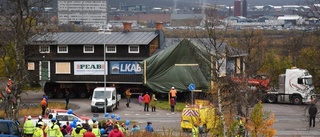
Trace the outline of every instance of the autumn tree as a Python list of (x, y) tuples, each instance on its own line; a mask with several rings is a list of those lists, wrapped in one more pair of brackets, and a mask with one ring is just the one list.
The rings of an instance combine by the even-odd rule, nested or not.
[[(12, 89), (11, 93), (7, 93), (3, 92), (6, 116), (7, 119), (17, 119), (19, 111), (20, 105), (20, 95), (23, 91), (23, 87), (26, 83), (28, 81), (28, 77), (25, 60), (25, 46), (28, 42), (28, 39), (34, 34), (33, 29), (37, 24), (37, 23), (41, 22), (42, 11), (47, 4), (51, 0), (8, 0), (3, 2), (4, 5), (2, 6), (1, 11), (2, 15), (1, 22), (3, 22), (1, 29), (2, 34), (1, 39), (0, 45), (2, 50), (1, 55), (4, 66), (1, 67), (6, 71), (3, 76), (11, 78), (13, 81)], [(31, 10), (36, 7), (37, 7), (37, 10)]]
[(251, 132), (251, 136), (254, 137), (258, 137), (262, 136), (271, 137), (275, 136), (276, 132), (277, 131), (273, 128), (272, 127), (275, 119), (273, 113), (264, 111), (263, 106), (263, 105), (260, 100), (260, 102), (257, 104), (256, 104), (252, 111), (250, 115), (250, 120), (247, 121), (247, 123), (245, 123), (245, 127)]

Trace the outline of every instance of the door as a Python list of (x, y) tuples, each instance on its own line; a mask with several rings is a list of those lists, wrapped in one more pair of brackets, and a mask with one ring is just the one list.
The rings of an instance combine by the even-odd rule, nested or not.
[(47, 81), (45, 80), (50, 80), (50, 62), (48, 61), (40, 61), (39, 66), (40, 67), (39, 72), (40, 70), (39, 75), (39, 79), (42, 80)]

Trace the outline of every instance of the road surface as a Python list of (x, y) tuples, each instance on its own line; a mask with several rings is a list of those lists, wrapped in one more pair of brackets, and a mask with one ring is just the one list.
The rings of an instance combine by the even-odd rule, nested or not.
[[(320, 137), (320, 114), (316, 120), (316, 126), (311, 128), (308, 127), (307, 108), (309, 107), (306, 105), (301, 105), (279, 104), (264, 104), (264, 108), (266, 111), (270, 111), (275, 114), (275, 121), (273, 126), (277, 131), (276, 137)], [(99, 115), (99, 120), (106, 119), (110, 119), (111, 114), (115, 114), (116, 116), (120, 116), (121, 120), (128, 120), (138, 122), (138, 125), (143, 129), (147, 122), (152, 122), (153, 127), (158, 131), (163, 131), (163, 129), (171, 129), (175, 131), (180, 131), (180, 113), (178, 112), (172, 113), (167, 110), (163, 110), (157, 109), (156, 112), (151, 112), (151, 107), (149, 112), (144, 112), (138, 103), (137, 99), (131, 98), (130, 109), (125, 106), (126, 99), (122, 99), (120, 103), (120, 108), (113, 112), (109, 112), (109, 117), (105, 118), (103, 111), (99, 113), (95, 113)], [(81, 107), (73, 111), (76, 113), (85, 116), (92, 117), (93, 113), (91, 113), (90, 106), (90, 99), (70, 99), (70, 103)], [(41, 99), (43, 92), (30, 92), (22, 96), (23, 101), (32, 103), (33, 102), (38, 103)], [(52, 102), (64, 102), (64, 99), (49, 99), (49, 105), (51, 101)], [(318, 101), (317, 107), (320, 106)], [(132, 124), (129, 127), (131, 128)]]

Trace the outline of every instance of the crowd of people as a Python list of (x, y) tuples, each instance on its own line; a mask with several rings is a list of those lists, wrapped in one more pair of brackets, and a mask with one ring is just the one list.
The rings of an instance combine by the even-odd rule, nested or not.
[[(37, 122), (35, 126), (31, 120), (31, 116), (28, 116), (26, 121), (23, 126), (24, 136), (27, 137), (83, 137), (123, 137), (131, 131), (131, 135), (141, 131), (139, 125), (135, 124), (133, 124), (133, 125), (130, 131), (129, 132), (129, 128), (125, 123), (121, 123), (118, 121), (114, 121), (110, 119), (103, 121), (98, 122), (96, 118), (92, 118), (92, 122), (90, 125), (88, 122), (84, 123), (81, 123), (77, 122), (75, 127), (74, 127), (68, 122), (67, 121), (66, 125), (61, 125), (58, 120), (54, 117), (52, 117), (50, 122), (48, 123), (43, 122), (41, 117), (40, 115)], [(151, 122), (147, 122), (144, 132), (153, 133), (154, 131), (153, 127)]]
[[(134, 123), (130, 131), (125, 123), (119, 123), (119, 121), (114, 121), (110, 119), (106, 120), (103, 122), (97, 122), (96, 118), (92, 118), (92, 124), (89, 124), (88, 121), (85, 123), (81, 123), (77, 122), (76, 125), (71, 125), (68, 121), (65, 126), (60, 124), (55, 117), (51, 117), (51, 121), (48, 123), (43, 122), (42, 119), (48, 106), (48, 97), (44, 94), (40, 103), (42, 108), (42, 114), (39, 116), (38, 121), (35, 126), (31, 120), (31, 116), (28, 116), (26, 121), (23, 126), (24, 130), (24, 135), (27, 137), (48, 137), (52, 136), (59, 137), (98, 137), (102, 136), (109, 137), (122, 137), (131, 132), (132, 134), (140, 132), (140, 126)], [(145, 111), (149, 112), (149, 106), (151, 107), (151, 111), (154, 112), (156, 111), (156, 106), (157, 100), (155, 94), (150, 94), (147, 92), (144, 94), (140, 94), (138, 98), (139, 103), (141, 108)], [(169, 100), (171, 108), (171, 112), (174, 112), (174, 107), (176, 103), (177, 96), (176, 95), (177, 92), (173, 86), (170, 90), (170, 100)], [(127, 100), (126, 106), (130, 108), (131, 96), (130, 89), (125, 90), (125, 96)], [(143, 131), (150, 133), (154, 132), (151, 122), (147, 122), (145, 127)], [(70, 96), (66, 95), (66, 110), (68, 107), (69, 101), (69, 97)]]

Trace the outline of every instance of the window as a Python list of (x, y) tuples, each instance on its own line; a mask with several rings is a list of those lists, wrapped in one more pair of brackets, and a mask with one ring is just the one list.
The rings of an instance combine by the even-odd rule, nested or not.
[(68, 62), (56, 62), (56, 74), (71, 74), (70, 63)]
[(61, 45), (57, 46), (58, 50), (57, 48), (58, 53), (68, 53), (68, 46), (66, 45)]
[(34, 62), (28, 62), (28, 70), (35, 70), (35, 66)]
[(106, 53), (116, 53), (116, 46), (114, 45), (110, 45), (106, 46)]
[(139, 53), (139, 46), (137, 45), (129, 45), (129, 53)]
[(40, 46), (39, 47), (39, 52), (42, 53), (50, 53), (50, 48), (47, 44), (46, 46), (44, 45)]
[(92, 45), (84, 45), (83, 48), (83, 52), (86, 53), (94, 53), (94, 46)]

